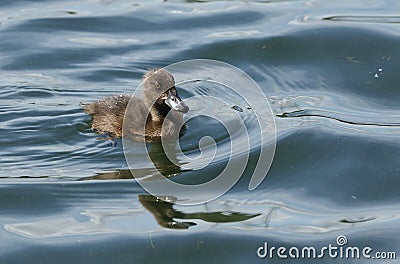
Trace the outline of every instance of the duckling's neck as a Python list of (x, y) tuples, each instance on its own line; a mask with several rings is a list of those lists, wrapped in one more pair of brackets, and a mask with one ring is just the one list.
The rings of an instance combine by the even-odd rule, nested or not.
[(164, 106), (158, 105), (158, 107), (155, 107), (153, 106), (150, 111), (151, 119), (152, 121), (157, 122), (161, 122), (164, 120), (168, 113), (170, 109), (168, 106)]

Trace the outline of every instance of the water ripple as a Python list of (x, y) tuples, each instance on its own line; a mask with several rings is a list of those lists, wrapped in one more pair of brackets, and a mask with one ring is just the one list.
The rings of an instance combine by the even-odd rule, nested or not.
[(400, 16), (384, 16), (364, 15), (366, 16), (358, 15), (337, 15), (335, 16), (329, 16), (321, 18), (323, 20), (338, 22), (349, 22), (370, 23), (388, 23), (392, 24), (393, 23), (395, 24), (400, 23)]
[[(205, 255), (212, 263), (226, 251), (224, 262), (254, 262), (257, 248), (263, 240), (286, 245), (289, 237), (297, 243), (328, 241), (345, 232), (352, 244), (382, 246), (390, 250), (398, 247), (400, 156), (400, 89), (400, 40), (397, 28), (400, 18), (395, 12), (400, 4), (395, 1), (332, 1), (325, 0), (299, 1), (284, 0), (256, 1), (136, 1), (114, 0), (85, 1), (69, 0), (2, 0), (0, 12), (0, 175), (0, 223), (0, 253), (2, 261), (13, 263), (39, 263), (58, 262), (66, 251), (71, 263), (90, 257), (93, 262), (113, 262), (119, 257), (135, 256), (131, 260), (151, 263), (166, 261), (203, 263)], [(176, 86), (184, 99), (193, 95), (212, 95), (227, 102), (219, 110), (229, 118), (232, 113), (241, 116), (248, 129), (252, 147), (248, 166), (237, 184), (224, 196), (208, 204), (191, 207), (166, 207), (165, 213), (178, 212), (177, 216), (191, 216), (196, 224), (183, 235), (164, 230), (150, 212), (137, 199), (144, 192), (136, 183), (126, 165), (121, 140), (94, 133), (91, 129), (91, 118), (83, 112), (81, 105), (115, 93), (132, 93), (147, 69), (193, 58), (207, 58), (225, 61), (240, 68), (257, 81), (272, 105), (278, 128), (277, 150), (273, 164), (266, 178), (254, 192), (248, 192), (248, 183), (260, 148), (252, 110), (247, 103), (220, 85), (199, 81)], [(179, 139), (185, 153), (193, 157), (199, 154), (197, 138), (212, 134), (219, 149), (217, 156), (206, 169), (185, 170), (185, 164), (172, 164), (158, 144), (149, 145), (149, 155), (163, 175), (181, 182), (195, 183), (206, 180), (223, 169), (230, 146), (226, 131), (219, 123), (203, 116), (189, 121), (188, 132)], [(208, 222), (206, 216), (224, 219), (224, 214), (234, 211), (257, 216), (248, 220), (234, 223)], [(132, 147), (139, 176), (150, 180), (155, 173), (143, 160), (144, 154)], [(179, 261), (173, 258), (183, 253), (194, 253)], [(193, 105), (193, 110), (210, 105)], [(237, 139), (245, 139), (241, 133), (235, 133)], [(306, 258), (298, 263), (309, 263)]]

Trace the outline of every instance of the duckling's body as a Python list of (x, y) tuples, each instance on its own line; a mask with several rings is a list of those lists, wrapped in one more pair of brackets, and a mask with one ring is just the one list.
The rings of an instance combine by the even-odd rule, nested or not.
[(120, 137), (124, 134), (133, 138), (140, 137), (147, 139), (156, 139), (165, 136), (179, 135), (183, 122), (183, 113), (188, 112), (188, 107), (182, 102), (177, 93), (174, 80), (172, 74), (163, 69), (152, 69), (144, 75), (143, 88), (143, 99), (121, 94), (108, 97), (85, 106), (85, 112), (91, 115), (93, 119), (92, 128), (97, 132), (108, 133), (116, 137)]
[[(130, 100), (137, 100), (139, 105), (138, 109), (145, 108), (143, 103), (139, 100), (128, 95), (124, 95), (116, 95), (104, 98), (91, 104), (85, 105), (85, 112), (91, 115), (93, 119), (92, 124), (92, 128), (97, 132), (103, 132), (111, 134), (117, 137), (122, 137), (122, 129), (123, 121), (126, 109)], [(140, 114), (137, 115), (140, 116)]]

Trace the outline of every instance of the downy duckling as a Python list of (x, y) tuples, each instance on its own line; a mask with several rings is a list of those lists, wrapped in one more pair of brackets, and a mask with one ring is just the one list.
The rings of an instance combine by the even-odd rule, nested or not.
[(92, 116), (92, 127), (96, 132), (112, 134), (112, 136), (119, 137), (123, 136), (124, 129), (124, 136), (130, 136), (133, 138), (158, 139), (163, 136), (169, 137), (175, 135), (180, 134), (183, 123), (183, 113), (189, 112), (189, 107), (182, 101), (177, 92), (174, 78), (171, 73), (164, 69), (151, 69), (143, 77), (143, 100), (129, 95), (116, 95), (105, 98), (89, 104), (85, 105), (84, 111)]

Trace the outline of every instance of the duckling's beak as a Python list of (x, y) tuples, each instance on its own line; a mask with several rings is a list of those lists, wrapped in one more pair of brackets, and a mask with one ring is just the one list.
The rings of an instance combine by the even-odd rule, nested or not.
[(189, 111), (189, 107), (184, 103), (178, 95), (175, 95), (171, 92), (169, 92), (169, 94), (167, 98), (165, 99), (165, 103), (172, 109), (181, 112), (186, 113)]

